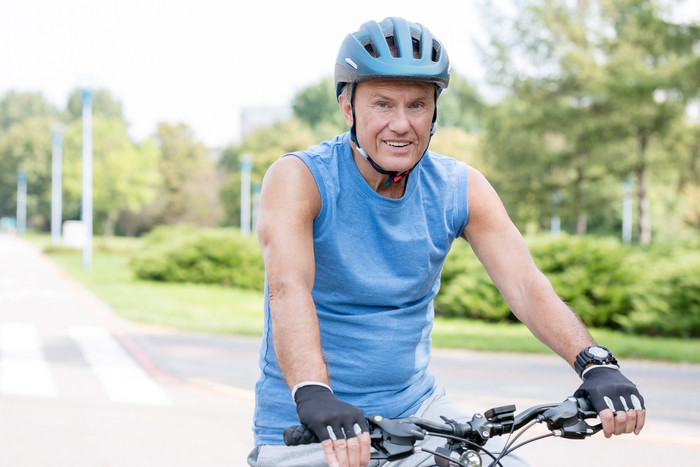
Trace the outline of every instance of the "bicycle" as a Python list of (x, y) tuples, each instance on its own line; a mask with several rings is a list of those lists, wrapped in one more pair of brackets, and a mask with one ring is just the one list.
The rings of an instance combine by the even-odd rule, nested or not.
[[(517, 414), (515, 404), (492, 408), (483, 414), (475, 414), (469, 422), (461, 423), (442, 416), (443, 424), (417, 417), (390, 419), (375, 415), (367, 418), (372, 447), (371, 459), (393, 461), (405, 458), (415, 453), (426, 452), (433, 455), (436, 467), (480, 467), (482, 463), (481, 452), (493, 460), (488, 467), (501, 466), (501, 460), (520, 447), (540, 439), (554, 436), (570, 439), (583, 439), (591, 436), (603, 428), (600, 424), (590, 425), (584, 420), (598, 417), (586, 399), (570, 397), (562, 402), (533, 406)], [(297, 425), (284, 429), (284, 443), (290, 446), (318, 442), (316, 435), (306, 425)], [(509, 436), (501, 452), (495, 453), (482, 448), (491, 437), (505, 435)], [(523, 434), (538, 423), (545, 423), (549, 433), (531, 438), (516, 444)], [(446, 439), (445, 445), (433, 450), (422, 448), (420, 442), (429, 436), (438, 436)]]

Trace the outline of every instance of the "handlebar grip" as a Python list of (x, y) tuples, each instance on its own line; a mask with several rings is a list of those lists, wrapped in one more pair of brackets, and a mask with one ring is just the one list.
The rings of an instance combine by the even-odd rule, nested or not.
[(319, 440), (315, 433), (310, 428), (305, 425), (298, 425), (285, 428), (283, 432), (283, 437), (285, 445), (290, 446), (303, 445), (315, 443), (319, 443)]

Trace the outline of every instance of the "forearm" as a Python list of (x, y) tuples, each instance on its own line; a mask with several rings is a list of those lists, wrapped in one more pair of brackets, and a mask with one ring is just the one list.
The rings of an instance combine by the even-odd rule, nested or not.
[(573, 366), (577, 354), (584, 348), (594, 344), (593, 340), (584, 324), (557, 294), (549, 281), (543, 274), (539, 273), (532, 280), (520, 296), (512, 299), (511, 308), (519, 319), (526, 325), (533, 335)]
[(303, 381), (314, 381), (328, 384), (327, 370), (322, 357), (318, 320), (310, 294), (299, 291), (281, 289), (270, 295), (270, 305), (272, 320), (272, 328), (275, 350), (280, 368), (290, 389)]

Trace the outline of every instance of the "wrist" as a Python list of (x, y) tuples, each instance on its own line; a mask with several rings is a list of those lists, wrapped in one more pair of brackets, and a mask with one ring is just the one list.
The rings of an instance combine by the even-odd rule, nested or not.
[(592, 345), (582, 350), (576, 357), (574, 364), (575, 371), (581, 378), (585, 369), (592, 365), (619, 365), (616, 359), (612, 354), (609, 349), (598, 345)]
[(615, 370), (621, 370), (619, 366), (615, 364), (591, 364), (586, 367), (582, 372), (580, 376), (581, 376), (582, 380), (586, 374), (587, 373), (591, 370), (595, 369), (596, 368), (607, 368)]
[(328, 389), (332, 394), (333, 392), (332, 388), (328, 385), (324, 383), (313, 381), (304, 381), (294, 386), (291, 391), (291, 395), (294, 402), (296, 403), (296, 395), (299, 389), (308, 386), (319, 386)]

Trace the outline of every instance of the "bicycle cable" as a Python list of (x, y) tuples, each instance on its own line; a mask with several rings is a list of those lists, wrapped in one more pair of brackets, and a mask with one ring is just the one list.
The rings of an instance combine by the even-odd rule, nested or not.
[[(433, 436), (440, 437), (453, 440), (458, 441), (476, 450), (489, 456), (493, 461), (489, 466), (499, 466), (503, 467), (500, 461), (500, 456), (497, 458), (495, 454), (490, 451), (486, 449), (481, 445), (472, 441), (452, 435), (436, 432), (426, 431), (426, 436)], [(444, 457), (445, 456), (439, 453), (434, 453), (433, 451), (421, 448), (422, 451), (437, 455), (440, 457)], [(447, 458), (451, 461), (455, 461), (453, 458)]]

